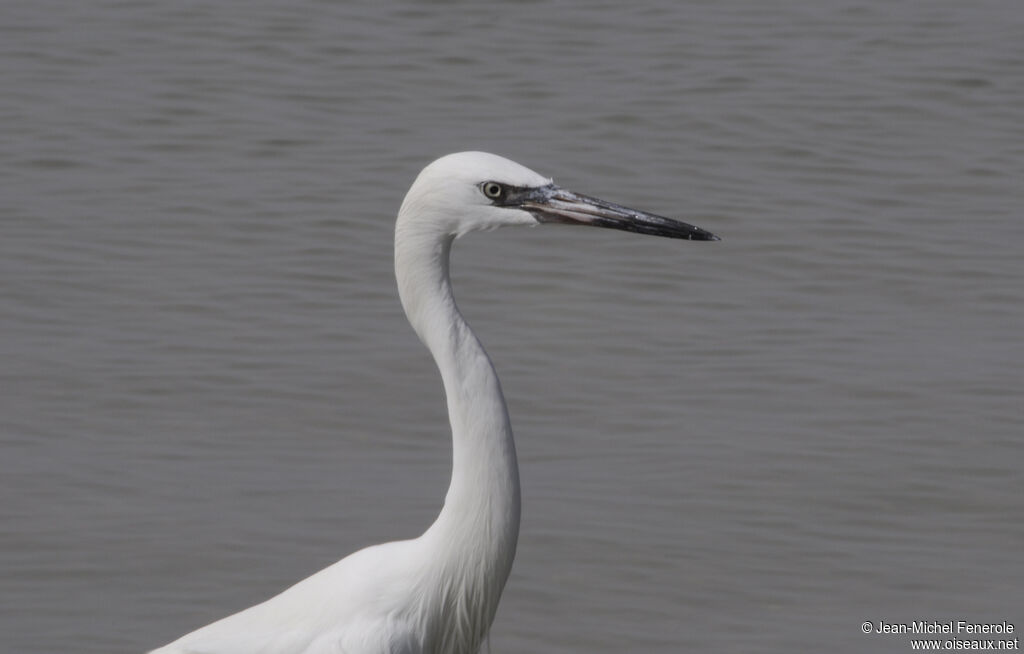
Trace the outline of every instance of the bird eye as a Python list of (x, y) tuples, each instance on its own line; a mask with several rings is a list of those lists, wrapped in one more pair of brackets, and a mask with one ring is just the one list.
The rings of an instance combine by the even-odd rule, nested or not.
[(485, 196), (492, 199), (497, 199), (501, 198), (504, 192), (503, 186), (495, 182), (484, 182), (481, 187)]

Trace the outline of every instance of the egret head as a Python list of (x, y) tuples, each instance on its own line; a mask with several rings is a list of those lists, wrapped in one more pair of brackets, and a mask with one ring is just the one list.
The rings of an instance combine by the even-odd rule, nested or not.
[(688, 240), (720, 240), (714, 234), (684, 222), (648, 213), (568, 191), (553, 184), (552, 180), (503, 157), (483, 152), (460, 152), (437, 159), (422, 170), (407, 194), (399, 213), (398, 230), (429, 231), (457, 237), (471, 231), (493, 229), (501, 226), (558, 223), (595, 226)]
[(511, 187), (540, 187), (550, 184), (551, 180), (507, 159), (485, 152), (461, 152), (448, 155), (435, 160), (423, 169), (408, 192), (399, 213), (399, 228), (438, 230), (445, 234), (459, 236), (471, 231), (486, 230), (509, 225), (536, 225), (537, 221), (528, 213), (518, 210), (510, 210), (495, 203), (495, 190)]

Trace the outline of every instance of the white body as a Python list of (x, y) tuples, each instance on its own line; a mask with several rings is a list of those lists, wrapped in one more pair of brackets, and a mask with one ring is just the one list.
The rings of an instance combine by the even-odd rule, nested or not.
[(454, 471), (444, 505), (435, 523), (419, 538), (363, 548), (264, 602), (199, 629), (152, 653), (158, 654), (474, 654), (487, 634), (514, 558), (520, 521), (520, 490), (515, 447), (504, 398), (490, 359), (454, 304), (448, 271), (449, 253), (454, 238), (466, 232), (512, 224), (537, 225), (537, 220), (525, 211), (494, 207), (481, 193), (479, 183), (487, 178), (522, 187), (547, 185), (551, 181), (506, 159), (482, 153), (462, 153), (441, 158), (423, 170), (407, 194), (397, 218), (395, 245), (395, 267), (401, 300), (409, 321), (432, 354), (443, 379), (452, 431)]

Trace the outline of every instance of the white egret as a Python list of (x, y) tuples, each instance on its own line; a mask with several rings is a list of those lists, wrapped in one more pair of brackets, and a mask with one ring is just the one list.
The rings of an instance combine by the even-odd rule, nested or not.
[(505, 401), (491, 361), (455, 304), (449, 277), (449, 253), (454, 239), (468, 232), (505, 226), (562, 223), (597, 226), (689, 240), (718, 240), (717, 236), (695, 226), (563, 190), (533, 171), (499, 156), (476, 151), (443, 156), (423, 169), (408, 192), (398, 214), (395, 235), (395, 269), (402, 305), (413, 328), (431, 353), (443, 380), (452, 432), (453, 458), (451, 483), (438, 519), (418, 538), (372, 546), (356, 552), (268, 600), (190, 633), (152, 654), (475, 654), (488, 632), (514, 558), (520, 522), (520, 489), (516, 453)]

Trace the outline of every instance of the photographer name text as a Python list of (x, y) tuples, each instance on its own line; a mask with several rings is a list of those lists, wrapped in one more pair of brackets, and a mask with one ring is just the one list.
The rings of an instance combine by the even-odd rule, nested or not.
[(1006, 621), (991, 623), (977, 623), (964, 620), (936, 621), (922, 620), (905, 623), (891, 623), (880, 620), (871, 624), (872, 631), (877, 634), (1010, 634), (1015, 632), (1014, 624)]

